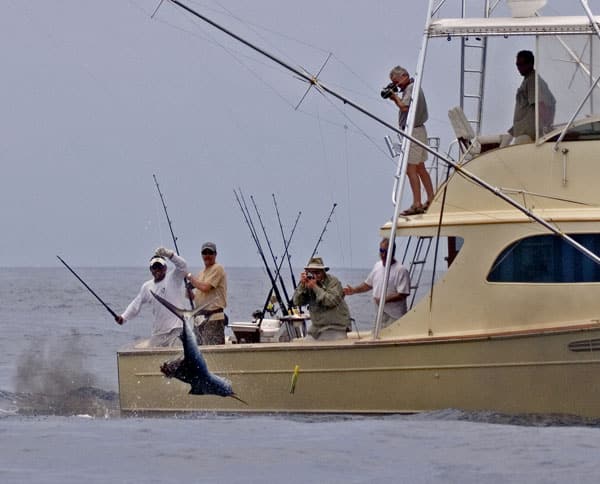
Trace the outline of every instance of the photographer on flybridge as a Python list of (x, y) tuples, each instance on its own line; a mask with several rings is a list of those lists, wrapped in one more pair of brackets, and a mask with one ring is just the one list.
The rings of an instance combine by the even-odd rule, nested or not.
[(350, 314), (349, 309), (344, 299), (344, 293), (340, 281), (334, 276), (327, 274), (330, 268), (325, 266), (321, 257), (312, 257), (300, 276), (300, 280), (293, 297), (293, 305), (298, 306), (309, 305), (311, 324), (305, 339), (323, 341), (329, 341), (347, 338), (347, 333), (351, 328)]
[[(425, 166), (425, 162), (427, 158), (427, 151), (414, 143), (411, 143), (408, 158), (407, 173), (413, 196), (413, 202), (410, 208), (404, 210), (401, 214), (406, 216), (424, 213), (428, 208), (434, 197), (434, 192), (432, 182)], [(381, 91), (381, 97), (393, 101), (399, 109), (399, 129), (405, 131), (409, 109), (413, 100), (413, 92), (414, 80), (405, 68), (397, 66), (390, 71), (390, 78), (392, 82)], [(428, 116), (427, 104), (422, 90), (420, 88), (416, 108), (415, 118), (412, 136), (427, 145), (427, 132), (425, 126)], [(426, 192), (427, 200), (424, 205), (421, 200), (421, 182)], [(396, 93), (400, 90), (400, 96)]]

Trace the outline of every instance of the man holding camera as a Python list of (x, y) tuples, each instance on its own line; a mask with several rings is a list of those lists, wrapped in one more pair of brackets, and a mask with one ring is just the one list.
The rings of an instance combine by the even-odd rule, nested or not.
[[(407, 173), (413, 197), (413, 202), (410, 208), (403, 211), (402, 215), (413, 215), (422, 213), (426, 211), (433, 199), (434, 193), (432, 182), (425, 166), (425, 162), (427, 158), (427, 151), (415, 143), (411, 143), (408, 158)], [(390, 72), (391, 83), (382, 90), (381, 95), (384, 99), (389, 99), (394, 102), (399, 109), (399, 129), (405, 131), (409, 109), (413, 100), (413, 92), (414, 80), (405, 68), (396, 65)], [(427, 104), (422, 90), (420, 88), (416, 108), (415, 118), (412, 136), (423, 143), (427, 144), (427, 132), (425, 126), (428, 116)], [(421, 201), (421, 182), (427, 194), (427, 201), (423, 205)], [(399, 87), (401, 96), (397, 94)]]
[(350, 314), (349, 309), (344, 299), (344, 293), (340, 281), (334, 276), (327, 274), (329, 267), (325, 266), (321, 257), (312, 257), (300, 276), (300, 280), (293, 297), (293, 302), (295, 306), (309, 305), (311, 323), (306, 340), (330, 341), (347, 338), (347, 333), (351, 328)]

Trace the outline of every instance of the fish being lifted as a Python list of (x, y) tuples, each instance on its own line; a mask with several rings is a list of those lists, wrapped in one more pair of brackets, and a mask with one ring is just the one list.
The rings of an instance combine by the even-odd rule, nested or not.
[(160, 370), (167, 378), (175, 378), (192, 386), (189, 393), (195, 395), (217, 395), (225, 397), (231, 397), (245, 404), (248, 404), (236, 395), (232, 388), (231, 383), (226, 379), (213, 374), (209, 370), (202, 354), (199, 349), (192, 325), (193, 318), (202, 311), (203, 307), (190, 310), (184, 310), (178, 308), (160, 296), (152, 292), (153, 296), (168, 309), (180, 318), (183, 322), (183, 330), (181, 336), (184, 352), (184, 357), (162, 363)]

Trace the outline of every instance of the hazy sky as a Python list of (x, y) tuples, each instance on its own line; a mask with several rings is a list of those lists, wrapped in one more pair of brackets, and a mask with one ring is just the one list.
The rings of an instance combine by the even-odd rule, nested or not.
[[(281, 238), (272, 202), (272, 193), (277, 197), (285, 231), (289, 232), (298, 212), (303, 212), (290, 250), (295, 265), (301, 266), (310, 255), (333, 203), (339, 204), (318, 251), (329, 265), (336, 267), (369, 267), (377, 257), (378, 227), (392, 216), (391, 191), (395, 168), (383, 142), (387, 130), (335, 100), (311, 90), (298, 110), (294, 109), (308, 87), (288, 72), (166, 1), (153, 19), (149, 18), (160, 0), (4, 0), (0, 22), (0, 60), (2, 64), (0, 134), (0, 221), (3, 229), (0, 266), (54, 266), (58, 253), (73, 265), (130, 266), (145, 265), (156, 246), (173, 246), (151, 174), (158, 176), (182, 254), (193, 267), (201, 265), (199, 250), (204, 240), (217, 242), (220, 261), (228, 266), (255, 266), (261, 263), (233, 194), (234, 187), (255, 198), (277, 254), (281, 253)], [(421, 44), (427, 1), (307, 0), (298, 3), (282, 0), (187, 0), (192, 7), (294, 65), (315, 73), (332, 52), (320, 79), (393, 124), (398, 110), (378, 96), (392, 66), (401, 64), (413, 71)], [(458, 103), (458, 41), (434, 40), (430, 44), (431, 61), (426, 68), (423, 86), (430, 108), (429, 135), (440, 135), (444, 152), (450, 141), (446, 111)], [(514, 91), (521, 81), (514, 67), (515, 48), (529, 48), (531, 44), (500, 39), (500, 48), (491, 52), (497, 71), (489, 80), (492, 108), (499, 114), (493, 132), (510, 127)], [(549, 0), (548, 13), (578, 2)], [(600, 0), (588, 2), (595, 13), (600, 13)]]

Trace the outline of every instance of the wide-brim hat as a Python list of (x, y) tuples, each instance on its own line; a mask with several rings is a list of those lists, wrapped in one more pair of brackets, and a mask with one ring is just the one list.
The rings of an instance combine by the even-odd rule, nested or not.
[(309, 260), (307, 266), (303, 269), (308, 270), (319, 270), (328, 271), (329, 267), (325, 266), (321, 257), (314, 257)]

